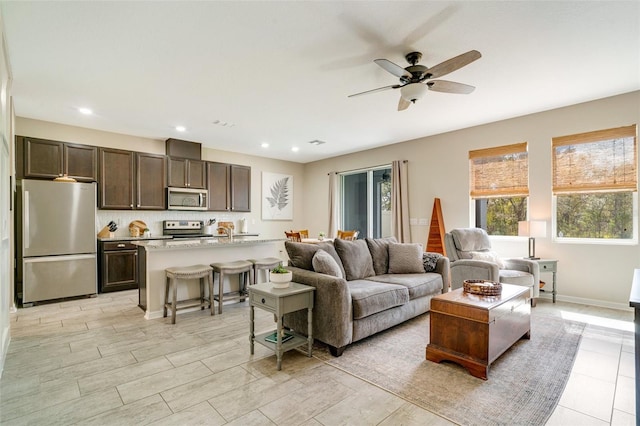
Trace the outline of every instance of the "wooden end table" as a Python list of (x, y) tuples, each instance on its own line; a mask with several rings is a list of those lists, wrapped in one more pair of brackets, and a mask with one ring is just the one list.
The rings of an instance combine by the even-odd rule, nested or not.
[[(282, 356), (285, 351), (307, 344), (307, 355), (311, 358), (313, 341), (312, 332), (312, 313), (314, 302), (314, 287), (292, 282), (289, 287), (284, 289), (274, 288), (271, 282), (248, 286), (250, 305), (250, 334), (251, 354), (254, 354), (254, 341), (276, 352), (277, 360), (277, 370), (281, 370)], [(288, 331), (287, 332), (294, 337), (284, 342), (282, 341), (283, 333), (283, 315), (293, 312), (307, 308), (308, 316), (308, 324), (307, 337)], [(255, 307), (265, 310), (274, 314), (277, 322), (276, 331), (277, 341), (271, 342), (265, 339), (272, 334), (272, 331), (255, 335), (254, 312)]]
[(431, 300), (430, 323), (430, 342), (426, 348), (426, 359), (438, 363), (444, 360), (452, 361), (465, 367), (471, 375), (486, 380), (490, 364), (521, 338), (530, 338), (530, 288), (502, 283), (502, 294), (496, 297), (488, 297), (465, 293), (462, 288), (436, 296)]

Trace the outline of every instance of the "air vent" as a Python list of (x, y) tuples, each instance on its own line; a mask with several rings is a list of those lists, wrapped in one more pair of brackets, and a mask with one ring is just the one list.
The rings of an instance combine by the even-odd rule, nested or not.
[(313, 140), (307, 143), (310, 143), (308, 144), (315, 145), (321, 145), (325, 143), (324, 141), (318, 140)]

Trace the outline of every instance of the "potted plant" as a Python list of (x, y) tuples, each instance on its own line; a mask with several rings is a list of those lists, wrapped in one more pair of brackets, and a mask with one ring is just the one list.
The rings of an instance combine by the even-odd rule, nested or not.
[(288, 288), (290, 283), (292, 279), (292, 272), (280, 265), (270, 270), (270, 281), (274, 288)]
[(325, 237), (325, 232), (320, 231), (318, 235), (318, 239), (321, 241), (323, 241)]

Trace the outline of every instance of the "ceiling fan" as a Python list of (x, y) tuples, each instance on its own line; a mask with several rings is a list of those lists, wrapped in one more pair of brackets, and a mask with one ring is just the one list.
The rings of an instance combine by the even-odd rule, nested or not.
[(450, 93), (463, 94), (470, 94), (476, 87), (460, 83), (443, 80), (431, 80), (450, 73), (471, 63), (481, 57), (480, 51), (472, 50), (440, 63), (430, 68), (422, 65), (417, 65), (422, 57), (422, 52), (411, 52), (404, 57), (411, 65), (404, 68), (386, 59), (377, 59), (373, 61), (388, 72), (400, 78), (400, 84), (391, 85), (351, 95), (348, 97), (353, 97), (391, 89), (400, 89), (401, 95), (398, 106), (398, 111), (404, 110), (424, 96), (427, 90)]

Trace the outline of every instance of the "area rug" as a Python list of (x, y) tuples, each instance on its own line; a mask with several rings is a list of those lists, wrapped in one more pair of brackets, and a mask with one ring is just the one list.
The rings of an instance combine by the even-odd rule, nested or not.
[(337, 358), (331, 356), (326, 346), (318, 341), (314, 350), (314, 355), (329, 364), (372, 383), (443, 417), (461, 425), (544, 425), (556, 407), (570, 374), (584, 327), (582, 323), (566, 321), (556, 317), (536, 315), (534, 310), (531, 320), (531, 339), (519, 341), (491, 365), (487, 381), (472, 377), (463, 367), (445, 361), (439, 364), (425, 360), (425, 348), (429, 340), (429, 314), (422, 315), (395, 327), (348, 346), (342, 356)]

